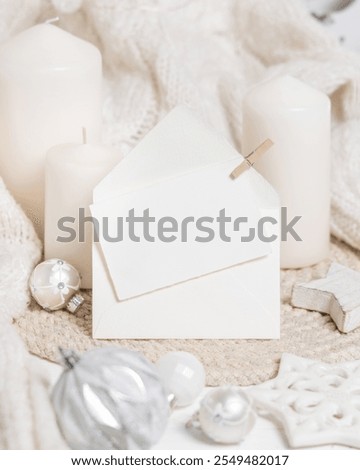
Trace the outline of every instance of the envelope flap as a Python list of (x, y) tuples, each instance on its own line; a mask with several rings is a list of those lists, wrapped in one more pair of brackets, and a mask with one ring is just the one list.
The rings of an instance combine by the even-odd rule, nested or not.
[(92, 214), (102, 225), (100, 231), (100, 243), (118, 299), (124, 300), (183, 282), (265, 256), (270, 253), (270, 246), (258, 237), (257, 226), (261, 213), (257, 198), (257, 186), (254, 182), (253, 176), (254, 170), (249, 170), (237, 180), (232, 180), (229, 175), (233, 168), (239, 164), (241, 157), (226, 162), (210, 165), (187, 174), (159, 182), (94, 204), (91, 208)]
[(183, 106), (178, 106), (171, 111), (158, 125), (154, 127), (136, 147), (95, 187), (93, 197), (95, 202), (120, 194), (178, 175), (184, 174), (210, 164), (232, 159), (239, 155), (229, 143), (215, 132), (208, 129), (193, 113)]
[[(278, 198), (272, 187), (253, 169), (248, 170), (235, 181), (228, 177), (230, 173), (244, 159), (227, 141), (208, 128), (185, 107), (177, 107), (166, 116), (94, 189), (92, 213), (100, 222), (106, 219), (108, 236), (104, 237), (104, 230), (100, 230), (100, 243), (117, 298), (122, 300), (141, 295), (219, 271), (270, 254), (270, 244), (262, 242), (258, 237), (250, 237), (247, 242), (238, 243), (245, 230), (255, 228), (264, 208), (278, 207)], [(128, 229), (123, 231), (122, 242), (112, 242), (118, 238), (119, 220), (125, 221), (132, 210), (135, 217), (140, 217), (148, 210), (157, 223), (164, 217), (170, 218), (177, 224), (178, 236), (171, 242), (160, 240), (157, 232), (152, 234), (156, 241), (141, 240), (135, 242), (129, 239)], [(226, 209), (226, 216), (232, 220), (231, 242), (223, 241), (217, 226), (213, 241), (196, 241), (197, 236), (204, 239), (209, 231), (208, 219), (217, 219), (221, 211)], [(237, 217), (248, 217), (248, 227), (242, 226), (240, 231), (235, 229), (234, 222)], [(190, 218), (195, 219), (186, 225), (187, 241), (183, 240), (183, 221)], [(199, 221), (205, 217), (207, 221)]]

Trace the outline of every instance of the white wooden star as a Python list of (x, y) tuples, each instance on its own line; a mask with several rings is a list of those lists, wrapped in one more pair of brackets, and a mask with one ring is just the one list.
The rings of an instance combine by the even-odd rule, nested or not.
[(360, 272), (348, 268), (336, 263), (332, 263), (326, 277), (322, 279), (317, 279), (307, 283), (296, 284), (293, 290), (291, 303), (295, 307), (316, 311), (329, 314), (341, 332), (347, 333), (360, 326)]
[(360, 361), (355, 361), (338, 364), (327, 364), (289, 354), (283, 354), (277, 378), (250, 388), (249, 392), (257, 406), (273, 415), (282, 423), (291, 447), (303, 447), (332, 444), (343, 445), (360, 448)]

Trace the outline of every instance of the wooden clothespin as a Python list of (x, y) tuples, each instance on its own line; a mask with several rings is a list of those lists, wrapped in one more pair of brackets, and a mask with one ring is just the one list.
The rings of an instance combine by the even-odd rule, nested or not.
[(273, 143), (270, 139), (266, 139), (266, 140), (247, 156), (246, 156), (244, 161), (233, 170), (229, 176), (233, 179), (239, 178), (238, 177), (247, 170), (252, 167), (259, 157), (266, 153), (273, 144)]

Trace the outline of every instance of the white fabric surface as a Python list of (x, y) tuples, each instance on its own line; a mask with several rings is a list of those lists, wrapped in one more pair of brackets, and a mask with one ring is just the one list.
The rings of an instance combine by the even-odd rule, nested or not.
[[(59, 26), (94, 42), (102, 50), (106, 77), (106, 91), (104, 105), (104, 141), (120, 148), (125, 154), (150, 130), (161, 117), (177, 104), (185, 104), (197, 110), (209, 124), (225, 134), (236, 146), (241, 147), (241, 102), (246, 91), (259, 80), (278, 74), (289, 73), (327, 93), (331, 97), (333, 105), (333, 207), (332, 230), (335, 235), (360, 249), (360, 187), (358, 183), (360, 172), (360, 60), (358, 55), (343, 50), (316, 21), (311, 18), (297, 0), (179, 0), (168, 1), (144, 0), (61, 0), (0, 0), (0, 41), (33, 24), (60, 14)], [(0, 448), (58, 448), (64, 445), (55, 426), (49, 402), (47, 385), (38, 373), (33, 372), (28, 354), (10, 325), (11, 319), (22, 314), (28, 301), (26, 284), (31, 268), (40, 258), (40, 246), (31, 226), (1, 184), (0, 194)], [(81, 8), (70, 14), (65, 10), (77, 4)]]
[(0, 448), (15, 449), (30, 449), (63, 448), (64, 444), (57, 428), (49, 397), (49, 385), (48, 377), (30, 355), (10, 322), (22, 314), (26, 309), (28, 301), (28, 293), (27, 284), (29, 275), (34, 264), (40, 259), (41, 249), (40, 243), (31, 224), (5, 188), (3, 183), (0, 179)]

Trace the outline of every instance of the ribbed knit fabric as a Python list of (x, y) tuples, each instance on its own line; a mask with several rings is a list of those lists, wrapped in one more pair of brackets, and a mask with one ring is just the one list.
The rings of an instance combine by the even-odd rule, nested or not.
[(32, 225), (0, 180), (0, 379), (0, 448), (12, 449), (61, 448), (64, 444), (57, 428), (50, 402), (49, 391), (49, 384), (41, 369), (34, 366), (34, 362), (12, 324), (13, 320), (25, 314), (29, 302), (28, 285), (28, 278), (34, 265), (40, 260), (41, 247)]

